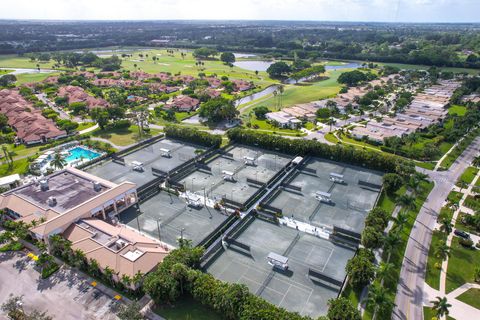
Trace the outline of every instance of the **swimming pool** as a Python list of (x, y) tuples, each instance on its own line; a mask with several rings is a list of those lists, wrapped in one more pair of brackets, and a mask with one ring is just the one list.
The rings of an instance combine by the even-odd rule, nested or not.
[(74, 162), (74, 161), (82, 159), (83, 160), (90, 161), (101, 156), (101, 154), (85, 148), (78, 146), (68, 151), (69, 155), (65, 157), (65, 161), (68, 163)]

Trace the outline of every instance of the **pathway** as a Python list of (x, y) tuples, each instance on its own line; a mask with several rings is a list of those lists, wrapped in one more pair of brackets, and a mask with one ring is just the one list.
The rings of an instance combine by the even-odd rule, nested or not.
[(456, 299), (461, 295), (467, 291), (472, 288), (480, 289), (480, 284), (466, 283), (446, 295), (442, 294), (440, 291), (436, 290), (425, 284), (423, 300), (423, 304), (426, 306), (431, 307), (432, 305), (431, 301), (436, 300), (436, 297), (441, 297), (446, 296), (448, 303), (452, 305), (449, 309), (449, 316), (459, 320), (464, 319), (480, 319), (480, 310), (461, 301)]
[(99, 129), (99, 125), (97, 124), (95, 124), (95, 125), (85, 129), (79, 131), (79, 133), (80, 135), (88, 133), (93, 131), (97, 129), (98, 127)]
[(447, 171), (433, 171), (422, 169), (418, 170), (425, 173), (436, 183), (434, 187), (421, 208), (411, 232), (404, 255), (396, 296), (394, 312), (391, 318), (404, 320), (409, 319), (423, 320), (423, 294), (427, 259), (432, 235), (432, 231), (435, 225), (438, 214), (447, 196), (455, 183), (477, 154), (480, 146), (480, 137), (477, 137)]
[(437, 171), (440, 167), (442, 162), (454, 149), (463, 138), (461, 140), (457, 142), (437, 161), (437, 163), (434, 168), (434, 171)]

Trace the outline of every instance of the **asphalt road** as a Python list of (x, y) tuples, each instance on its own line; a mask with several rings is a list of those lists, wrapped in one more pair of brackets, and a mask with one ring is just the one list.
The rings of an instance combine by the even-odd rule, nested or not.
[(395, 302), (396, 305), (392, 319), (423, 320), (423, 291), (428, 253), (430, 246), (432, 235), (432, 231), (435, 225), (438, 213), (443, 205), (444, 201), (458, 179), (463, 172), (470, 164), (474, 157), (478, 154), (480, 145), (480, 138), (477, 138), (463, 153), (451, 167), (449, 170), (441, 172), (421, 169), (416, 169), (429, 175), (431, 180), (435, 181), (435, 185), (424, 204), (419, 213), (410, 235), (405, 254), (400, 275)]

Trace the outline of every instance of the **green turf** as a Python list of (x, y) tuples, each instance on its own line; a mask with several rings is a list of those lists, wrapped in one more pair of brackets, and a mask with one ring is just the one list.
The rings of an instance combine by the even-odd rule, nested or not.
[[(431, 66), (421, 65), (408, 64), (396, 63), (379, 63), (379, 65), (388, 65), (400, 68), (401, 69), (426, 70), (427, 70), (432, 67)], [(441, 67), (443, 68), (438, 68), (444, 71), (450, 71), (456, 73), (466, 73), (475, 75), (479, 73), (477, 69), (463, 68), (445, 67)]]
[(480, 309), (480, 289), (475, 288), (471, 288), (456, 298), (456, 299), (461, 301), (475, 308)]
[(19, 174), (24, 174), (28, 171), (29, 165), (29, 161), (25, 158), (23, 159), (17, 160), (13, 162), (13, 166), (10, 168), (4, 161), (0, 166), (0, 177), (18, 173)]
[(174, 305), (168, 305), (160, 306), (154, 309), (154, 312), (158, 314), (167, 320), (218, 320), (222, 319), (222, 316), (214, 311), (210, 310), (208, 307), (204, 306), (192, 298), (190, 297), (183, 297), (177, 300)]
[(456, 115), (460, 116), (464, 116), (467, 111), (467, 108), (464, 106), (457, 105), (453, 105), (448, 109), (448, 113), (451, 115), (455, 114)]
[(91, 134), (92, 136), (101, 138), (106, 139), (110, 141), (114, 144), (120, 146), (127, 146), (140, 141), (140, 140), (148, 138), (157, 134), (160, 132), (159, 130), (151, 129), (149, 134), (143, 134), (142, 137), (139, 137), (138, 132), (138, 127), (133, 125), (128, 128), (124, 129), (110, 129), (102, 130), (98, 129), (94, 130)]
[(446, 289), (447, 294), (466, 283), (474, 282), (473, 274), (475, 267), (480, 266), (480, 251), (473, 248), (466, 248), (459, 244), (459, 237), (454, 237), (451, 246), (451, 255), (449, 259), (447, 274)]
[[(437, 320), (435, 313), (435, 312), (432, 308), (428, 307), (423, 307), (424, 316), (424, 320)], [(449, 316), (447, 316), (447, 320), (455, 320), (455, 319)]]
[(468, 167), (463, 173), (457, 182), (457, 186), (460, 186), (462, 182), (466, 184), (468, 184), (472, 183), (472, 182), (479, 170), (478, 168), (474, 167)]
[(28, 73), (24, 74), (20, 74), (16, 75), (17, 79), (17, 84), (22, 84), (27, 83), (38, 82), (42, 81), (48, 77), (57, 75), (60, 73)]
[(479, 235), (480, 237), (480, 230), (477, 230), (474, 226), (465, 224), (462, 222), (465, 215), (469, 215), (468, 213), (460, 212), (456, 220), (455, 227), (457, 229), (465, 231), (472, 234)]
[(440, 231), (434, 230), (428, 256), (426, 272), (426, 276), (425, 280), (428, 285), (437, 290), (439, 290), (441, 269), (436, 267), (441, 265), (443, 260), (439, 258), (434, 254), (436, 246), (440, 243), (446, 241), (446, 234)]
[(460, 201), (463, 196), (463, 193), (455, 191), (451, 191), (447, 197), (448, 200), (453, 203), (458, 205)]

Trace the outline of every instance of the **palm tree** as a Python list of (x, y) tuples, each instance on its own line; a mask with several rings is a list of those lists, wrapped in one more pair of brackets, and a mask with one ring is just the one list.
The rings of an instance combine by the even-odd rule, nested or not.
[(472, 164), (473, 166), (480, 167), (480, 156), (477, 156), (473, 159)]
[(72, 264), (76, 267), (80, 269), (83, 269), (85, 266), (86, 262), (86, 258), (85, 254), (82, 250), (78, 249), (77, 249), (73, 251)]
[(376, 271), (377, 278), (380, 279), (381, 279), (381, 284), (383, 285), (384, 280), (386, 279), (389, 274), (393, 269), (394, 268), (394, 264), (386, 262), (381, 262), (378, 267)]
[(327, 121), (327, 123), (330, 127), (330, 132), (332, 131), (332, 127), (336, 122), (336, 120), (332, 117), (330, 117)]
[(106, 279), (113, 285), (114, 283), (113, 279), (114, 271), (114, 270), (107, 265), (104, 269), (104, 274)]
[(401, 240), (398, 230), (397, 231), (397, 232), (387, 234), (384, 238), (384, 249), (387, 250), (388, 250), (388, 255), (386, 261), (388, 263), (390, 259), (392, 250), (397, 246), (399, 245)]
[(435, 249), (434, 253), (437, 258), (441, 258), (442, 260), (446, 260), (450, 255), (450, 248), (445, 242), (441, 241), (437, 246)]
[(89, 261), (88, 268), (89, 273), (90, 273), (94, 276), (98, 276), (99, 274), (99, 266), (98, 262), (94, 259), (90, 259)]
[(129, 289), (132, 282), (132, 279), (129, 275), (123, 274), (121, 278), (121, 283), (128, 289)]
[(134, 69), (137, 69), (137, 64), (135, 62), (134, 67)]
[(447, 303), (447, 298), (445, 297), (441, 298), (438, 296), (435, 298), (438, 300), (434, 300), (430, 302), (433, 304), (433, 308), (436, 312), (437, 319), (438, 318), (440, 318), (444, 316), (449, 314), (449, 310), (448, 310), (451, 306), (452, 305)]
[(439, 226), (440, 231), (444, 232), (447, 236), (451, 233), (453, 229), (453, 225), (449, 219), (447, 218), (443, 218), (440, 223), (440, 228)]
[(391, 298), (388, 294), (386, 289), (377, 285), (375, 285), (370, 288), (367, 298), (367, 303), (371, 305), (374, 309), (373, 320), (375, 320), (378, 313), (383, 313), (395, 305)]
[(416, 207), (415, 198), (409, 195), (404, 194), (404, 195), (399, 196), (396, 201), (398, 205), (402, 206), (405, 211), (412, 210), (414, 210)]
[(137, 291), (140, 286), (144, 276), (143, 272), (137, 271), (137, 273), (133, 276), (132, 281), (135, 288), (135, 291)]
[(50, 164), (53, 168), (58, 169), (62, 169), (67, 163), (59, 151), (56, 151), (54, 155), (54, 157)]
[(282, 107), (282, 98), (284, 91), (284, 87), (283, 85), (279, 85), (278, 87), (279, 99), (279, 109), (283, 108)]
[(392, 219), (395, 223), (397, 230), (402, 230), (405, 225), (407, 224), (408, 220), (408, 215), (405, 213), (407, 212), (399, 212), (396, 217), (392, 217)]

